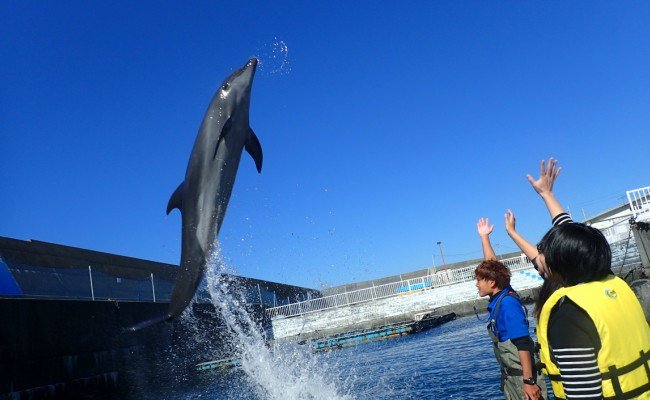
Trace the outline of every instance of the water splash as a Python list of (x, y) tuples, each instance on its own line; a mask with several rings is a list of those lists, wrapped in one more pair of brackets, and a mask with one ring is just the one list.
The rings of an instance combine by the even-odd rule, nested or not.
[[(267, 336), (259, 322), (254, 320), (246, 310), (248, 306), (243, 292), (237, 282), (225, 273), (225, 267), (221, 260), (219, 247), (216, 246), (207, 268), (206, 279), (207, 287), (214, 305), (219, 311), (232, 337), (231, 345), (240, 361), (242, 369), (250, 386), (254, 388), (258, 397), (272, 400), (281, 399), (285, 400), (302, 399), (352, 399), (345, 389), (337, 386), (340, 382), (336, 365), (329, 365), (323, 358), (311, 353), (309, 347), (292, 343), (278, 344), (272, 350), (267, 344)], [(345, 387), (351, 388), (352, 383), (349, 377), (342, 382)]]
[(257, 51), (258, 55), (259, 65), (260, 70), (264, 70), (268, 69), (269, 74), (275, 74), (286, 75), (291, 72), (291, 67), (289, 57), (289, 50), (287, 44), (282, 40), (276, 37), (275, 36), (273, 43), (264, 46)]

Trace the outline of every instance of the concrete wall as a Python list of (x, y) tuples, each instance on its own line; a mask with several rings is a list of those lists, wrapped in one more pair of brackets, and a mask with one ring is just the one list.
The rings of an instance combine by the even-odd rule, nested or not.
[(121, 327), (137, 322), (137, 318), (145, 318), (159, 315), (165, 311), (167, 304), (141, 303), (122, 303), (106, 301), (70, 301), (6, 298), (0, 301), (0, 399), (4, 395), (22, 399), (57, 398), (80, 398), (100, 393), (110, 393), (126, 382), (123, 375), (126, 360), (131, 353), (139, 355), (152, 349), (162, 349), (170, 346), (173, 339), (173, 324), (161, 323), (152, 328), (133, 333), (122, 332)]
[(443, 304), (436, 299), (437, 290), (433, 289), (420, 292), (368, 302), (343, 307), (324, 310), (289, 318), (278, 318), (272, 320), (274, 339), (293, 338), (302, 338), (323, 336), (346, 331), (377, 326), (384, 324), (414, 319), (414, 309), (418, 312), (425, 312)]
[[(134, 398), (134, 390), (147, 390), (147, 385), (161, 385), (161, 380), (168, 380), (172, 377), (187, 378), (196, 363), (230, 356), (230, 351), (225, 344), (229, 338), (220, 315), (212, 304), (193, 304), (191, 322), (180, 319), (159, 323), (135, 332), (123, 329), (145, 319), (161, 316), (168, 309), (168, 303), (58, 300), (7, 298), (0, 298), (0, 399), (85, 399), (122, 398), (126, 392)], [(249, 309), (254, 318), (262, 318), (263, 310), (257, 306)]]

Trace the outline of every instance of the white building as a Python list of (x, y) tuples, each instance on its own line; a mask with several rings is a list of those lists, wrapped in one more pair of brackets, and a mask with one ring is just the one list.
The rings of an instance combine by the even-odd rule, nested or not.
[(631, 222), (650, 221), (650, 186), (646, 187), (627, 191), (627, 195), (628, 201), (616, 207), (604, 211), (583, 221), (585, 223), (602, 231), (609, 243), (612, 249), (612, 267), (615, 273), (620, 273), (619, 271), (624, 269), (626, 270), (639, 265), (641, 261), (635, 237), (632, 231)]

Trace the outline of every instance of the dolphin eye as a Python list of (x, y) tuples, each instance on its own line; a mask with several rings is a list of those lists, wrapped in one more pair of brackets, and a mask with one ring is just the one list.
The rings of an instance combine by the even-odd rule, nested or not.
[(223, 90), (228, 90), (230, 86), (228, 83), (225, 83), (223, 86)]

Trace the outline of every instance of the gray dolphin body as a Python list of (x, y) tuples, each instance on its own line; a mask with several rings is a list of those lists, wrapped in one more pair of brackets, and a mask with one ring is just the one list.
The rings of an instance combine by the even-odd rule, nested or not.
[(176, 278), (166, 319), (180, 315), (192, 299), (201, 280), (218, 234), (229, 202), (243, 149), (251, 155), (255, 162), (257, 170), (261, 172), (263, 156), (261, 147), (257, 137), (249, 125), (249, 116), (251, 89), (257, 64), (257, 58), (251, 58), (244, 66), (226, 78), (213, 97), (203, 119), (191, 153), (184, 180), (172, 195), (167, 206), (167, 215), (175, 208), (180, 209), (182, 216), (182, 242), (180, 271)]
[(192, 299), (202, 279), (205, 267), (209, 259), (222, 223), (232, 191), (242, 152), (244, 148), (254, 159), (258, 172), (261, 172), (263, 155), (259, 141), (249, 125), (249, 115), (251, 88), (258, 60), (252, 57), (245, 65), (226, 78), (214, 95), (204, 116), (192, 150), (184, 179), (172, 195), (167, 205), (167, 215), (175, 208), (180, 210), (182, 217), (182, 241), (180, 270), (175, 281), (168, 310), (164, 316), (140, 323), (127, 329), (134, 331), (164, 320), (168, 320), (181, 314)]

